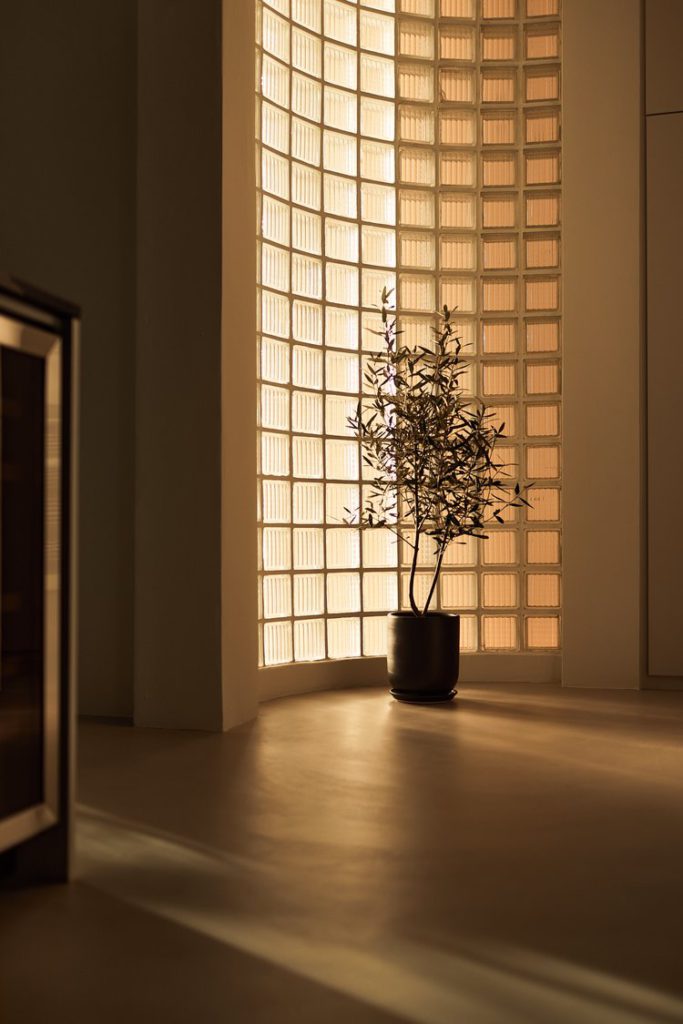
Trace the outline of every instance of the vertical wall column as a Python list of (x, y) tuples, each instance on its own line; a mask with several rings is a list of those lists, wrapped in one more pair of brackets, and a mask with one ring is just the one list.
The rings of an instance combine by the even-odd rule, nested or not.
[[(254, 186), (252, 165), (253, 95), (252, 2), (240, 0), (226, 12), (226, 83), (223, 79), (221, 0), (199, 5), (190, 1), (146, 0), (139, 5), (138, 194), (138, 353), (136, 391), (136, 440), (135, 719), (137, 725), (221, 729), (245, 720), (253, 713), (256, 664), (253, 527), (255, 454), (252, 443), (254, 365), (243, 353), (254, 335), (254, 234), (252, 208)], [(223, 127), (235, 142), (235, 150), (222, 152)], [(241, 55), (230, 41), (230, 30), (240, 41)]]

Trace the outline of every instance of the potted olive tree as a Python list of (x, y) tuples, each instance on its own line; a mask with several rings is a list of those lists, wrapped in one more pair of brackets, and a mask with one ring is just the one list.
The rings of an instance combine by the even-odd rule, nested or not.
[[(361, 441), (364, 465), (369, 469), (370, 483), (359, 515), (363, 526), (389, 528), (412, 548), (409, 582), (409, 610), (389, 613), (387, 661), (392, 696), (402, 701), (421, 702), (446, 701), (454, 697), (459, 667), (459, 615), (431, 610), (448, 545), (466, 536), (486, 540), (486, 524), (503, 521), (504, 509), (528, 504), (518, 483), (513, 486), (503, 464), (496, 461), (495, 448), (504, 431), (484, 405), (465, 390), (463, 376), (468, 368), (447, 306), (440, 314), (432, 345), (413, 348), (401, 344), (395, 314), (390, 308), (390, 291), (382, 291), (381, 330), (373, 332), (382, 338), (380, 350), (369, 357), (364, 376), (365, 397), (348, 423)], [(416, 595), (416, 574), (421, 552), (428, 544), (434, 556), (433, 573), (427, 596), (420, 602)]]

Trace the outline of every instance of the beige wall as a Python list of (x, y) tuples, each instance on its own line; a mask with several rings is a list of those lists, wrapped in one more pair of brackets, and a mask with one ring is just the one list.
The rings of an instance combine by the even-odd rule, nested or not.
[(641, 282), (642, 239), (642, 203), (641, 6), (639, 0), (566, 0), (563, 6), (564, 44), (563, 130), (564, 354), (564, 620), (563, 685), (634, 688), (640, 685), (643, 645), (643, 360)]
[(118, 0), (113, 4), (83, 0), (25, 0), (1, 5), (0, 36), (0, 267), (83, 306), (80, 558), (80, 708), (85, 713), (124, 716), (132, 714), (133, 480), (133, 370), (135, 314), (135, 0)]

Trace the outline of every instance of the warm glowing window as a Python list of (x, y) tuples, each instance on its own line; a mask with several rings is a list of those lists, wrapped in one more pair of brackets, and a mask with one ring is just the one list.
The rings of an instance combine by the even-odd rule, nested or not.
[[(266, 0), (258, 5), (259, 298), (261, 618), (263, 664), (384, 654), (386, 612), (406, 603), (405, 550), (388, 531), (362, 530), (344, 520), (361, 502), (364, 474), (359, 449), (345, 422), (360, 397), (364, 357), (374, 348), (375, 306), (383, 286), (395, 287), (401, 326), (409, 343), (425, 342), (437, 306), (456, 307), (460, 333), (472, 355), (471, 386), (505, 422), (508, 437), (501, 451), (515, 478), (534, 482), (532, 511), (510, 510), (489, 541), (452, 545), (439, 589), (439, 607), (461, 611), (463, 649), (506, 652), (558, 649), (560, 641), (560, 62), (559, 0), (439, 0), (315, 0)], [(423, 581), (427, 586), (429, 563), (425, 553)]]

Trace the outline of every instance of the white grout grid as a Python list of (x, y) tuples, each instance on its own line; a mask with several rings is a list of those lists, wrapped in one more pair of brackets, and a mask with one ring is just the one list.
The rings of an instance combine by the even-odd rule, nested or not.
[[(258, 156), (260, 455), (259, 517), (261, 658), (264, 665), (385, 653), (385, 612), (407, 604), (407, 547), (386, 530), (365, 530), (345, 522), (345, 508), (358, 508), (364, 484), (359, 447), (345, 423), (359, 399), (364, 361), (373, 345), (381, 287), (397, 287), (400, 323), (409, 344), (427, 341), (436, 305), (458, 306), (457, 319), (472, 362), (471, 384), (506, 422), (509, 438), (500, 451), (515, 478), (534, 481), (533, 510), (508, 512), (505, 526), (492, 529), (490, 541), (452, 545), (439, 590), (439, 607), (462, 612), (463, 650), (549, 651), (560, 645), (560, 286), (560, 202), (559, 11), (554, 0), (441, 0), (440, 11), (428, 0), (372, 0), (266, 0), (257, 7), (257, 146)], [(418, 585), (428, 588), (430, 556), (424, 552)]]

